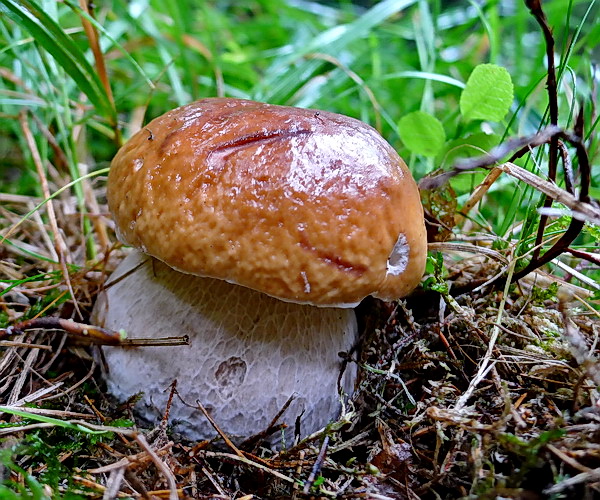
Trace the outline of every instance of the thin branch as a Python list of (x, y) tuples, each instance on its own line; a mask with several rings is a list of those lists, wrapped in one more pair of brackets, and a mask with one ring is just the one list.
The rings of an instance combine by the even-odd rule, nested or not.
[(419, 183), (420, 190), (428, 190), (440, 187), (453, 177), (460, 173), (478, 168), (490, 168), (498, 163), (511, 152), (517, 150), (517, 153), (511, 157), (510, 161), (519, 157), (518, 155), (523, 151), (528, 151), (532, 148), (548, 143), (552, 137), (562, 134), (562, 130), (558, 127), (550, 126), (544, 129), (535, 135), (510, 139), (494, 148), (487, 154), (476, 158), (461, 160), (456, 163), (451, 170), (435, 176), (423, 178)]
[(242, 458), (245, 458), (244, 454), (237, 448), (229, 438), (226, 433), (222, 430), (212, 417), (199, 400), (196, 400), (196, 408), (200, 409), (209, 422), (216, 431), (222, 438), (230, 449), (238, 456)]
[(176, 480), (174, 474), (160, 458), (141, 433), (135, 433), (134, 438), (140, 446), (151, 458), (153, 462), (166, 478), (169, 488), (169, 500), (178, 500), (179, 497)]
[(575, 195), (574, 179), (574, 175), (573, 171), (572, 162), (567, 149), (563, 141), (558, 141), (558, 147), (560, 151), (562, 160), (565, 179), (565, 188), (570, 194)]
[(266, 466), (251, 460), (243, 456), (239, 456), (231, 453), (218, 452), (204, 451), (199, 451), (197, 456), (221, 458), (225, 458), (234, 461), (241, 462), (249, 466), (254, 467), (270, 474), (280, 479), (289, 483), (294, 483), (294, 479), (283, 474)]
[(560, 494), (565, 490), (573, 488), (573, 487), (582, 483), (586, 483), (591, 484), (600, 480), (600, 467), (589, 472), (581, 473), (563, 480), (544, 490), (543, 493), (549, 496)]
[(142, 346), (144, 347), (155, 346), (159, 347), (164, 346), (170, 346), (189, 345), (189, 336), (169, 337), (151, 339), (137, 338), (131, 339), (125, 338), (125, 333), (121, 331), (116, 331), (92, 325), (76, 322), (70, 319), (66, 319), (55, 317), (42, 317), (24, 321), (0, 330), (0, 340), (12, 335), (19, 335), (28, 330), (38, 329), (49, 330), (60, 330), (68, 333), (71, 337), (88, 344), (130, 347)]
[[(548, 68), (547, 84), (547, 88), (549, 103), (550, 124), (553, 126), (558, 126), (558, 100), (557, 83), (555, 63), (555, 44), (551, 29), (548, 23), (543, 9), (541, 0), (525, 0), (525, 2), (541, 28), (545, 39), (547, 64)], [(556, 181), (558, 157), (558, 137), (554, 136), (550, 139), (548, 166), (548, 175), (551, 181)], [(548, 215), (542, 214), (540, 218), (535, 244), (536, 249), (533, 254), (532, 261), (537, 261), (540, 251), (544, 233), (548, 219)], [(552, 204), (552, 200), (546, 196), (543, 205), (544, 208), (549, 208)]]
[(329, 437), (327, 434), (324, 439), (319, 453), (308, 478), (304, 485), (303, 492), (305, 495), (309, 494), (310, 489), (314, 482), (321, 469), (326, 456), (328, 446), (329, 442)]
[(283, 423), (278, 424), (278, 423), (282, 416), (287, 410), (291, 404), (296, 398), (295, 394), (292, 394), (284, 404), (266, 428), (260, 432), (246, 439), (240, 444), (240, 448), (245, 449), (251, 449), (254, 453), (258, 445), (269, 436), (273, 434), (275, 431), (283, 429), (288, 426)]
[(572, 255), (580, 259), (585, 260), (594, 264), (600, 267), (600, 255), (596, 253), (586, 252), (578, 249), (570, 248), (567, 251)]
[[(591, 180), (591, 172), (588, 154), (583, 139), (583, 105), (576, 121), (574, 133), (563, 131), (557, 126), (552, 125), (533, 136), (509, 140), (495, 148), (488, 154), (480, 157), (457, 162), (452, 170), (433, 177), (422, 179), (418, 186), (422, 189), (437, 188), (459, 173), (477, 168), (489, 168), (493, 166), (531, 185), (546, 195), (548, 201), (541, 210), (540, 227), (545, 227), (541, 219), (546, 217), (554, 199), (572, 210), (572, 220), (568, 229), (556, 243), (540, 257), (542, 242), (536, 237), (532, 258), (527, 266), (512, 277), (516, 281), (565, 252), (580, 233), (586, 220), (596, 224), (600, 224), (600, 211), (590, 203), (589, 191)], [(580, 170), (581, 184), (578, 200), (570, 191), (565, 191), (557, 186), (552, 178), (548, 181), (542, 179), (530, 172), (509, 162), (499, 165), (495, 164), (511, 150), (518, 150), (511, 158), (518, 157), (525, 149), (542, 145), (554, 139), (563, 139), (575, 148)]]
[(37, 329), (54, 329), (64, 331), (72, 335), (89, 339), (95, 343), (107, 345), (119, 345), (122, 340), (122, 333), (98, 327), (76, 322), (72, 320), (55, 317), (43, 317), (24, 321), (8, 327), (4, 332), (0, 332), (0, 339), (3, 335), (23, 334), (26, 330)]
[(584, 117), (583, 104), (582, 106), (576, 120), (574, 130), (574, 135), (569, 134), (565, 134), (571, 144), (575, 147), (580, 171), (580, 194), (579, 198), (581, 201), (588, 202), (590, 201), (589, 192), (591, 181), (591, 169), (587, 149), (584, 143)]
[(525, 169), (510, 163), (506, 163), (498, 166), (499, 169), (517, 179), (522, 181), (554, 199), (555, 201), (564, 205), (571, 210), (571, 215), (577, 219), (591, 222), (600, 226), (600, 209), (589, 202), (583, 202), (559, 187), (555, 183), (548, 181), (542, 179), (535, 174)]
[[(560, 239), (548, 250), (540, 257), (540, 249), (538, 248), (534, 252), (532, 258), (527, 266), (515, 274), (513, 279), (516, 281), (533, 271), (546, 264), (563, 253), (567, 251), (569, 247), (581, 232), (585, 224), (584, 220), (573, 217), (569, 226)], [(589, 159), (586, 148), (582, 141), (584, 133), (583, 126), (583, 105), (576, 119), (574, 134), (565, 133), (561, 134), (575, 147), (580, 171), (580, 188), (579, 203), (589, 203), (590, 200), (589, 193), (591, 178)], [(547, 197), (550, 202), (548, 206), (552, 204), (552, 197)]]
[(462, 208), (455, 216), (454, 222), (458, 225), (468, 214), (481, 200), (501, 174), (500, 170), (496, 168), (493, 168), (487, 175), (485, 179), (478, 185)]
[(580, 233), (585, 223), (584, 221), (573, 218), (569, 226), (558, 241), (548, 250), (541, 256), (535, 256), (540, 253), (535, 251), (534, 255), (526, 267), (513, 275), (513, 280), (517, 281), (531, 272), (548, 263), (566, 251), (571, 244)]

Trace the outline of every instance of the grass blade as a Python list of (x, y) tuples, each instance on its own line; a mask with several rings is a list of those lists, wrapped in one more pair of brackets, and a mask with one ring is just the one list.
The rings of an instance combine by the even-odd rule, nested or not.
[(267, 76), (256, 91), (255, 97), (261, 100), (276, 103), (284, 103), (298, 88), (312, 77), (326, 62), (310, 59), (299, 62), (299, 59), (312, 52), (335, 54), (341, 51), (352, 42), (365, 36), (375, 27), (393, 15), (416, 3), (418, 0), (387, 0), (379, 3), (351, 22), (344, 25), (339, 25), (324, 31), (312, 39), (310, 43), (295, 47), (293, 51), (286, 57), (281, 58), (266, 72)]
[(0, 11), (3, 11), (20, 26), (31, 34), (38, 44), (52, 56), (75, 82), (79, 88), (90, 100), (94, 105), (99, 113), (109, 118), (112, 122), (116, 122), (116, 111), (112, 105), (94, 69), (80, 49), (58, 24), (34, 2), (30, 0), (0, 0)]

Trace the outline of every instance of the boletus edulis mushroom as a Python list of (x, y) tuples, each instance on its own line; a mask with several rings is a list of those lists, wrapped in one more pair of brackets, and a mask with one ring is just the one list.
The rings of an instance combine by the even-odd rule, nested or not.
[[(141, 251), (128, 256), (116, 270), (94, 308), (95, 321), (107, 328), (126, 330), (129, 336), (146, 338), (189, 335), (190, 346), (104, 348), (109, 390), (120, 399), (144, 392), (138, 407), (145, 418), (158, 419), (164, 411), (172, 382), (176, 379), (179, 396), (193, 406), (199, 400), (229, 437), (241, 439), (264, 430), (292, 395), (295, 399), (280, 418), (293, 431), (299, 427), (303, 436), (317, 430), (339, 415), (341, 393), (352, 394), (357, 375), (354, 363), (344, 364), (339, 352), (349, 352), (357, 339), (356, 319), (352, 308), (369, 294), (388, 301), (407, 295), (420, 281), (425, 267), (426, 239), (422, 208), (416, 184), (402, 159), (373, 128), (355, 119), (327, 112), (272, 105), (231, 98), (212, 98), (193, 102), (154, 119), (119, 150), (110, 167), (107, 196), (119, 239)], [(214, 435), (213, 429), (200, 411), (173, 399), (170, 416), (175, 429), (195, 440)]]

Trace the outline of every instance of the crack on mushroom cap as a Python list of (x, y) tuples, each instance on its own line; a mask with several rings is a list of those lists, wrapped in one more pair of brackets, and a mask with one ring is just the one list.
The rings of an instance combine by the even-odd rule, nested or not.
[(214, 168), (224, 168), (228, 156), (249, 147), (257, 147), (261, 148), (263, 144), (268, 144), (275, 141), (288, 140), (297, 136), (304, 136), (313, 132), (309, 129), (295, 129), (289, 130), (262, 131), (236, 138), (232, 140), (216, 146), (209, 150), (206, 160), (208, 165)]

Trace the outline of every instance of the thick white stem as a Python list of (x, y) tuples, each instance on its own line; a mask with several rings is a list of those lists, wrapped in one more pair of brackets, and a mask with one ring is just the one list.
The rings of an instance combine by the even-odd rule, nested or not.
[[(129, 255), (116, 270), (94, 309), (95, 322), (107, 328), (125, 330), (130, 338), (153, 338), (190, 335), (190, 346), (156, 347), (104, 347), (108, 370), (107, 379), (110, 392), (121, 400), (143, 391), (143, 396), (137, 407), (142, 417), (154, 421), (161, 417), (166, 407), (170, 385), (176, 378), (179, 395), (191, 406), (200, 401), (223, 430), (233, 438), (244, 438), (264, 430), (290, 397), (297, 396), (281, 419), (288, 425), (288, 436), (292, 437), (296, 419), (300, 415), (302, 435), (316, 431), (338, 416), (340, 405), (338, 381), (343, 365), (338, 352), (350, 350), (357, 338), (356, 318), (352, 309), (320, 308), (283, 302), (252, 290), (215, 279), (197, 277), (177, 272), (160, 262), (136, 252)], [(174, 398), (170, 421), (176, 430), (191, 439), (205, 439), (216, 434), (199, 409), (189, 408)], [(341, 389), (347, 394), (352, 393), (356, 377), (356, 365), (348, 364), (341, 378)]]

